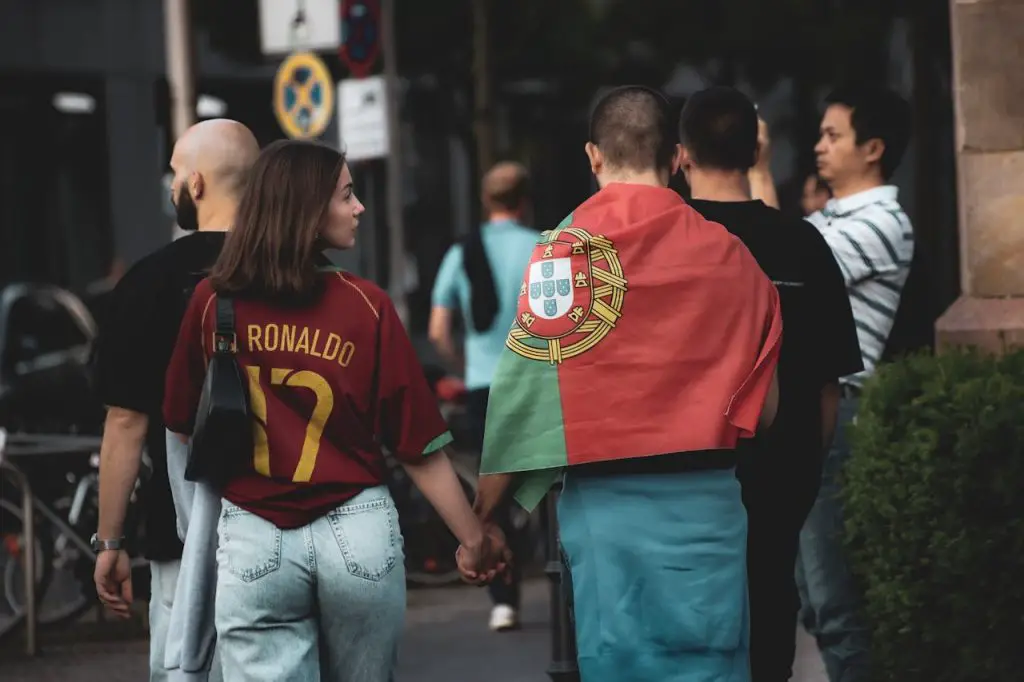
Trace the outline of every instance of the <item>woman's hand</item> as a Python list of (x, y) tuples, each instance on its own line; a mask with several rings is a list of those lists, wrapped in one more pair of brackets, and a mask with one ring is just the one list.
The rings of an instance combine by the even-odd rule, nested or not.
[(496, 573), (503, 569), (509, 555), (503, 533), (495, 526), (481, 522), (474, 513), (446, 452), (443, 450), (423, 458), (415, 463), (403, 463), (404, 468), (414, 483), (432, 505), (461, 544), (456, 556), (460, 571), (466, 581), (478, 584), (491, 581)]
[(491, 524), (486, 527), (481, 543), (474, 546), (461, 545), (456, 553), (457, 564), (464, 581), (479, 585), (489, 583), (499, 574), (505, 571), (512, 558), (503, 533), (498, 526)]

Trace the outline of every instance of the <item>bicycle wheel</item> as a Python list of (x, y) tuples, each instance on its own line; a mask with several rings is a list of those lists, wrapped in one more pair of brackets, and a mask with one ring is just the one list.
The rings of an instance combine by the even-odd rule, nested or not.
[[(55, 502), (55, 510), (37, 507), (37, 514), (40, 518), (37, 530), (37, 542), (43, 549), (46, 560), (47, 582), (37, 597), (37, 621), (40, 626), (50, 626), (76, 619), (96, 603), (95, 590), (92, 578), (95, 559), (82, 538), (69, 525), (55, 523), (49, 516), (59, 519), (62, 511), (68, 508), (70, 500), (65, 499)], [(24, 614), (23, 590), (10, 583), (10, 575), (5, 575), (5, 590), (10, 608), (20, 614)]]
[[(24, 572), (21, 554), (26, 550), (26, 542), (23, 531), (23, 517), (20, 505), (6, 499), (0, 499), (0, 573), (0, 634), (0, 640), (15, 629), (24, 620)], [(45, 532), (40, 532), (42, 525), (37, 523), (37, 532), (35, 540), (35, 587), (37, 604), (48, 588), (52, 572), (52, 546), (46, 541)]]
[[(84, 544), (85, 528), (95, 528), (98, 519), (94, 513), (85, 515), (72, 527), (62, 528), (51, 521), (43, 527), (49, 532), (53, 549), (52, 570), (49, 584), (40, 601), (39, 610), (39, 621), (41, 625), (47, 626), (76, 620), (90, 608), (98, 603), (93, 578), (96, 557)], [(65, 519), (71, 503), (70, 499), (61, 499), (54, 504), (54, 511), (61, 520)]]
[[(461, 581), (455, 558), (459, 543), (438, 514), (414, 486), (409, 485), (402, 504), (407, 511), (405, 520), (400, 519), (405, 546), (407, 583), (428, 587), (454, 584)], [(476, 495), (477, 477), (472, 468), (456, 457), (451, 461), (468, 500), (471, 504)], [(411, 509), (416, 509), (415, 516)]]

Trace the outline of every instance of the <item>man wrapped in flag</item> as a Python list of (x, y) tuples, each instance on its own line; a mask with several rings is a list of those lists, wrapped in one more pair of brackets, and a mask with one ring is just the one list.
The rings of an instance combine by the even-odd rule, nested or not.
[(656, 91), (631, 85), (608, 93), (595, 107), (586, 152), (600, 189), (537, 244), (521, 287), (517, 315), (492, 384), (476, 511), (486, 521), (510, 491), (525, 508), (533, 509), (561, 476), (564, 482), (558, 505), (561, 542), (572, 579), (579, 667), (583, 682), (750, 682), (745, 557), (747, 521), (735, 472), (737, 442), (773, 420), (779, 394), (775, 374), (782, 332), (778, 293), (742, 243), (719, 225), (705, 220), (667, 186), (673, 163), (673, 134), (667, 101)]

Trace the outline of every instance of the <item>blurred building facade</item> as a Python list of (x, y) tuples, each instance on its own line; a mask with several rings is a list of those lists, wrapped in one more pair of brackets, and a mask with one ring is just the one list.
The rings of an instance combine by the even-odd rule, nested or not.
[[(173, 220), (164, 184), (171, 146), (161, 0), (0, 0), (0, 284), (21, 279), (52, 282), (80, 292), (170, 240)], [(786, 186), (799, 183), (812, 153), (822, 86), (808, 87), (799, 63), (772, 83), (747, 83), (737, 61), (717, 71), (706, 60), (686, 59), (684, 41), (671, 50), (639, 50), (634, 35), (624, 47), (607, 41), (617, 33), (600, 32), (563, 66), (542, 57), (544, 43), (528, 53), (513, 47), (533, 36), (524, 24), (515, 40), (492, 29), (496, 51), (492, 117), (499, 156), (521, 159), (534, 172), (536, 226), (553, 226), (593, 189), (583, 150), (592, 87), (579, 83), (640, 81), (662, 86), (680, 98), (707, 82), (725, 82), (748, 90), (775, 125), (777, 178)], [(404, 274), (413, 331), (424, 329), (434, 274), (447, 245), (469, 231), (479, 217), (472, 82), (468, 78), (467, 39), (438, 39), (433, 30), (401, 58), (403, 199), (408, 265)], [(918, 233), (920, 276), (910, 305), (910, 345), (920, 345), (935, 318), (959, 293), (948, 13), (937, 4), (892, 22), (881, 41), (888, 56), (871, 72), (915, 101), (915, 140), (896, 180)], [(263, 145), (283, 136), (271, 109), (273, 77), (279, 60), (260, 55), (257, 3), (253, 0), (192, 1), (199, 118), (226, 116), (245, 122)], [(386, 285), (388, 273), (384, 162), (358, 163), (354, 174), (370, 213), (358, 253), (347, 254), (344, 265)], [(431, 16), (427, 8), (401, 4), (403, 44), (414, 42)], [(443, 23), (453, 32), (465, 21), (465, 35), (473, 28), (464, 2), (449, 1)], [(587, 2), (594, 25), (622, 20), (603, 18), (616, 3)], [(537, 22), (580, 22), (579, 13), (566, 7), (562, 18), (540, 13)], [(346, 75), (336, 55), (323, 56), (337, 80)], [(832, 54), (807, 54), (807, 64), (823, 72), (821, 61)], [(444, 56), (425, 68), (418, 58), (434, 50)], [(557, 40), (565, 33), (556, 26), (544, 40)], [(864, 61), (848, 53), (847, 62)]]
[[(0, 252), (0, 269), (4, 281), (23, 279), (50, 281), (79, 291), (123, 265), (128, 265), (171, 239), (173, 223), (163, 183), (171, 146), (164, 61), (162, 3), (157, 0), (4, 0), (0, 13), (0, 145), (0, 211), (5, 247)], [(219, 60), (200, 40), (199, 83), (207, 114), (232, 115), (234, 109), (253, 112), (248, 123), (265, 137), (276, 128), (269, 106), (267, 79), (273, 77), (273, 67), (244, 67)]]

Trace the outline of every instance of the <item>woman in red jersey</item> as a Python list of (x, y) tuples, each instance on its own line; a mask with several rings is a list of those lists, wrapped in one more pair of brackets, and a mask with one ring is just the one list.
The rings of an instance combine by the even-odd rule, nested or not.
[(322, 248), (352, 248), (363, 207), (355, 195), (345, 156), (323, 145), (287, 140), (269, 145), (257, 159), (239, 205), (236, 223), (209, 278), (198, 285), (184, 319), (168, 372), (163, 414), (169, 431), (190, 434), (211, 350), (217, 294), (234, 299), (237, 358), (248, 380), (255, 435), (251, 467), (225, 485), (218, 532), (215, 620), (222, 668), (226, 681), (336, 680), (340, 682), (387, 682), (391, 677), (405, 609), (403, 550), (397, 511), (385, 485), (384, 448), (395, 456), (461, 542), (460, 565), (467, 576), (490, 577), (503, 547), (499, 533), (486, 534), (473, 514), (442, 446), (452, 439), (392, 302), (378, 286), (350, 274), (316, 267)]

